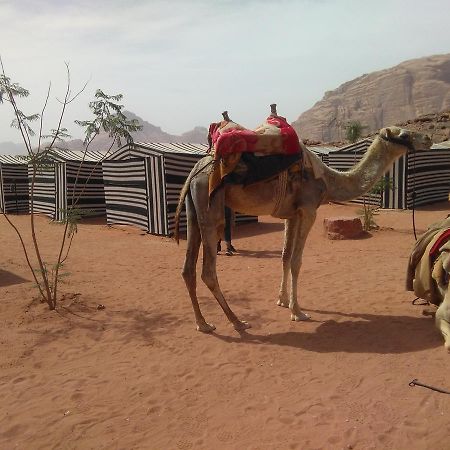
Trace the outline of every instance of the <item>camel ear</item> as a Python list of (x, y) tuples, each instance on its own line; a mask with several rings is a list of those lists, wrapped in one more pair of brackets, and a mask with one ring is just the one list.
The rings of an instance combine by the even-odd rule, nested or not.
[(392, 135), (392, 133), (390, 129), (389, 128), (385, 128), (385, 133), (387, 138), (389, 139)]

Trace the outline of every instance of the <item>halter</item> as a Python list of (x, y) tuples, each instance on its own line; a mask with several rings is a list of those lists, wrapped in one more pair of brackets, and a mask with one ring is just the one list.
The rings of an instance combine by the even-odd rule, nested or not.
[(383, 140), (400, 145), (402, 145), (408, 148), (411, 152), (415, 152), (416, 151), (412, 143), (409, 139), (407, 140), (400, 138), (396, 136), (392, 136), (387, 137), (382, 134), (378, 134)]

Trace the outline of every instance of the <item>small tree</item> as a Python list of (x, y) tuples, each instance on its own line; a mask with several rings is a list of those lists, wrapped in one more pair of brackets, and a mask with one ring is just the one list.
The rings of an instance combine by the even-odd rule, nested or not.
[[(111, 139), (110, 145), (103, 158), (104, 159), (116, 144), (120, 145), (123, 139), (129, 143), (133, 141), (131, 133), (142, 128), (136, 120), (128, 120), (122, 111), (123, 105), (116, 103), (122, 100), (122, 95), (107, 95), (100, 89), (96, 91), (95, 98), (89, 105), (94, 117), (90, 120), (75, 122), (84, 128), (85, 136), (83, 147), (84, 153), (75, 179), (71, 201), (64, 214), (64, 229), (56, 261), (52, 264), (48, 264), (43, 257), (37, 238), (35, 228), (34, 195), (34, 189), (37, 173), (52, 162), (52, 152), (65, 138), (69, 137), (66, 128), (62, 127), (62, 123), (67, 106), (78, 97), (80, 93), (84, 91), (86, 85), (75, 95), (71, 94), (70, 71), (67, 63), (67, 87), (64, 98), (61, 102), (61, 109), (56, 129), (51, 130), (50, 134), (43, 134), (43, 119), (50, 95), (51, 85), (49, 86), (43, 108), (40, 114), (27, 115), (19, 109), (16, 99), (28, 97), (30, 92), (6, 76), (3, 64), (0, 58), (2, 72), (0, 76), (0, 102), (7, 101), (11, 106), (14, 113), (14, 119), (11, 125), (19, 130), (27, 151), (27, 160), (32, 169), (30, 183), (30, 227), (33, 245), (33, 251), (37, 260), (38, 268), (34, 268), (30, 259), (30, 251), (27, 247), (19, 230), (2, 209), (0, 212), (15, 231), (21, 243), (26, 260), (40, 294), (41, 301), (46, 302), (50, 309), (55, 309), (57, 304), (58, 284), (62, 278), (61, 269), (69, 254), (78, 221), (85, 215), (85, 211), (77, 207), (79, 201), (93, 172), (102, 160), (98, 161), (87, 178), (79, 194), (75, 195), (79, 175), (88, 150), (95, 138), (103, 131), (107, 133)], [(39, 122), (39, 131), (36, 135), (30, 124), (32, 122)], [(36, 136), (36, 146), (32, 146), (32, 139)]]
[(344, 128), (345, 128), (345, 135), (347, 140), (351, 143), (353, 143), (357, 141), (361, 138), (363, 130), (367, 127), (363, 126), (360, 121), (356, 120), (357, 121), (351, 121), (346, 124)]
[(363, 229), (367, 231), (378, 228), (377, 224), (374, 216), (378, 214), (380, 208), (382, 208), (383, 204), (384, 193), (387, 188), (391, 189), (393, 181), (392, 178), (388, 178), (383, 176), (373, 187), (368, 193), (371, 194), (376, 194), (380, 195), (380, 202), (378, 206), (374, 206), (366, 201), (366, 195), (363, 196), (363, 209), (357, 211), (358, 215), (362, 216), (363, 222)]

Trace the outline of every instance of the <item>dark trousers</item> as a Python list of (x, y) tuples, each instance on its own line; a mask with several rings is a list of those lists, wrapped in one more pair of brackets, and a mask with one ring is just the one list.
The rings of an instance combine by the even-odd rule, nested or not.
[(224, 238), (225, 242), (232, 244), (231, 243), (231, 225), (232, 211), (229, 207), (225, 207), (225, 219)]

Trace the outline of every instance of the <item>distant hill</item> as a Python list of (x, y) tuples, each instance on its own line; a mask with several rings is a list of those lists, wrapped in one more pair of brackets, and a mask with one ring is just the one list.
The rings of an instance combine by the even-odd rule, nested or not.
[(0, 145), (0, 154), (8, 154), (10, 155), (25, 154), (26, 152), (25, 146), (22, 144), (18, 144), (11, 142), (1, 142)]
[[(174, 142), (207, 143), (207, 129), (204, 127), (196, 127), (192, 130), (180, 135), (174, 135), (164, 132), (161, 128), (150, 123), (133, 113), (125, 110), (124, 113), (128, 119), (135, 119), (143, 126), (142, 130), (132, 133), (133, 137), (136, 142), (158, 142), (165, 143)], [(24, 154), (25, 150), (24, 146), (19, 144), (15, 144), (11, 142), (0, 143), (0, 154)], [(111, 141), (106, 133), (101, 133), (94, 141), (90, 148), (93, 150), (100, 150), (109, 148)], [(84, 147), (81, 139), (74, 139), (64, 143), (64, 147), (71, 150), (80, 150)]]
[[(150, 123), (133, 113), (129, 111), (123, 111), (129, 120), (133, 119), (137, 120), (142, 127), (142, 130), (132, 133), (133, 139), (137, 142), (159, 142), (163, 143), (176, 142), (207, 143), (207, 129), (203, 127), (196, 127), (192, 130), (182, 134), (183, 135), (174, 135), (164, 132), (161, 128)], [(90, 148), (93, 150), (99, 150), (108, 148), (112, 141), (106, 133), (101, 133), (94, 141)], [(82, 149), (82, 140), (72, 140), (74, 141), (69, 141), (67, 147), (70, 149)]]
[(303, 139), (316, 140), (324, 142), (337, 141), (342, 141), (345, 134), (343, 128), (348, 121), (359, 120), (366, 128), (367, 134), (383, 127), (410, 120), (420, 116), (450, 110), (450, 54), (432, 56), (406, 61), (394, 67), (364, 75), (341, 85), (335, 90), (326, 92), (323, 98), (310, 109), (302, 114), (292, 125)]

